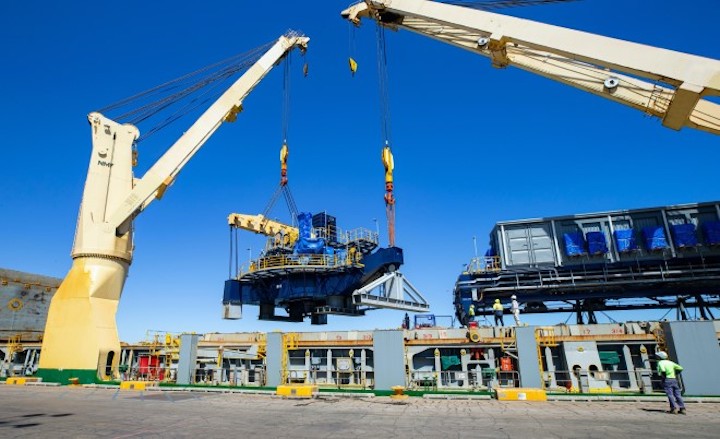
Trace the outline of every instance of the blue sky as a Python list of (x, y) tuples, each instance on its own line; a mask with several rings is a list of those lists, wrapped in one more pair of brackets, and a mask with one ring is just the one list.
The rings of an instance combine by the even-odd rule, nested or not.
[[(226, 2), (13, 2), (0, 4), (0, 57), (3, 61), (0, 115), (4, 165), (0, 186), (1, 267), (63, 278), (71, 264), (70, 252), (90, 151), (90, 133), (86, 113), (189, 72), (270, 41), (292, 27), (309, 35), (309, 76), (303, 79), (299, 57), (293, 61), (290, 131), (290, 183), (300, 210), (334, 214), (342, 228), (375, 227), (374, 218), (379, 219), (384, 243), (384, 193), (375, 51), (375, 26), (368, 22), (355, 32), (355, 53), (360, 69), (353, 79), (348, 71), (349, 25), (338, 16), (348, 2)], [(397, 244), (405, 250), (404, 274), (425, 294), (436, 314), (451, 315), (453, 282), (473, 253), (473, 235), (483, 252), (495, 221), (717, 200), (718, 137), (693, 130), (672, 131), (639, 112), (517, 69), (496, 70), (486, 59), (408, 32), (387, 32), (389, 93), (396, 170)], [(363, 318), (330, 317), (328, 326), (257, 321), (257, 308), (245, 307), (243, 321), (220, 320), (223, 283), (228, 275), (228, 213), (260, 213), (277, 186), (282, 106), (282, 69), (275, 69), (245, 101), (245, 110), (234, 124), (225, 124), (185, 168), (171, 189), (136, 220), (136, 253), (117, 314), (121, 340), (136, 341), (145, 338), (146, 330), (212, 332), (342, 330), (398, 327), (403, 312), (378, 310)], [(720, 11), (717, 1), (699, 0), (683, 4), (662, 0), (586, 0), (573, 3), (507, 10), (517, 16), (719, 59), (720, 47), (713, 35)], [(139, 172), (143, 172), (172, 140), (160, 137), (141, 145)], [(257, 253), (263, 242), (257, 237), (243, 233), (240, 245)], [(531, 324), (564, 321), (567, 315), (529, 316)], [(280, 203), (274, 213), (286, 214)]]

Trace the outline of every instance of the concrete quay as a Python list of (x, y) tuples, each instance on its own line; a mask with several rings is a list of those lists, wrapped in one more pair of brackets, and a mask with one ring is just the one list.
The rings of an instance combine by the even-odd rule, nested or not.
[(590, 401), (508, 402), (475, 399), (449, 400), (413, 398), (398, 402), (386, 397), (348, 398), (322, 394), (315, 399), (287, 399), (261, 394), (177, 391), (136, 391), (97, 387), (17, 386), (1, 385), (0, 390), (0, 438), (163, 438), (192, 437), (217, 438), (258, 436), (269, 438), (373, 438), (377, 437), (510, 438), (578, 438), (679, 437), (716, 438), (720, 427), (720, 404), (688, 403), (688, 415), (666, 415), (667, 404), (661, 397), (650, 401)]

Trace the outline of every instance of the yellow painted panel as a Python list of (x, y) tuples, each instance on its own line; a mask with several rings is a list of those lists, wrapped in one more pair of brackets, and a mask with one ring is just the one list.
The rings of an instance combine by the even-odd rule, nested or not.
[(144, 390), (149, 387), (156, 387), (158, 382), (150, 381), (122, 381), (120, 384), (120, 390), (136, 390), (140, 391)]
[(119, 360), (120, 347), (115, 320), (119, 297), (127, 271), (127, 263), (96, 258), (79, 258), (74, 260), (70, 271), (52, 299), (49, 309), (40, 359), (40, 369), (66, 370), (70, 369), (87, 370), (106, 369), (106, 356), (108, 352), (115, 352), (111, 367), (115, 368)]
[(606, 387), (598, 388), (591, 388), (589, 389), (589, 393), (612, 393), (612, 391), (611, 387), (607, 386)]
[(316, 391), (317, 393), (318, 387), (314, 385), (296, 384), (289, 385), (281, 385), (277, 387), (276, 394), (280, 396), (303, 398), (311, 398)]
[(497, 399), (504, 401), (547, 401), (547, 395), (544, 390), (536, 388), (496, 388)]
[(25, 385), (26, 383), (35, 382), (40, 382), (41, 380), (40, 378), (34, 377), (8, 377), (6, 380), (6, 384), (9, 385)]

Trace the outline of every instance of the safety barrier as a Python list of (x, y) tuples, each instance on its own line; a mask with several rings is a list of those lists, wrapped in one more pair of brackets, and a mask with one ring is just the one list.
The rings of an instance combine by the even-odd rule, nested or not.
[(408, 388), (419, 390), (458, 389), (487, 389), (501, 387), (520, 387), (520, 376), (518, 371), (504, 371), (493, 368), (484, 368), (465, 371), (443, 371), (439, 372), (431, 371), (414, 371), (409, 374), (408, 384)]
[[(562, 391), (570, 393), (633, 393), (640, 392), (644, 393), (663, 392), (662, 380), (652, 369), (618, 370), (610, 370), (602, 371), (596, 370), (577, 369), (570, 371), (566, 370), (542, 371), (542, 377), (545, 387), (549, 391)], [(678, 377), (680, 384), (682, 389), (682, 378)]]
[(190, 384), (195, 385), (224, 386), (235, 386), (260, 387), (266, 385), (266, 372), (264, 367), (256, 366), (252, 368), (231, 367), (219, 368), (213, 366), (211, 367), (205, 367), (195, 368), (191, 376)]
[(484, 256), (482, 257), (476, 257), (471, 260), (467, 267), (467, 271), (472, 274), (476, 273), (497, 272), (501, 271), (501, 267), (500, 256)]
[(294, 368), (288, 371), (288, 383), (304, 383), (316, 385), (323, 387), (345, 388), (366, 389), (372, 388), (374, 384), (373, 375), (372, 371), (357, 370), (349, 371), (331, 370), (319, 369), (314, 367), (310, 369), (304, 368)]
[(364, 228), (357, 228), (348, 231), (343, 235), (344, 239), (344, 243), (349, 243), (361, 241), (367, 241), (376, 244), (379, 242), (378, 233)]
[(455, 372), (440, 372), (441, 378), (440, 383), (438, 383), (438, 373), (433, 371), (414, 371), (416, 372), (411, 372), (408, 380), (407, 387), (414, 390), (420, 389), (425, 390), (436, 390), (445, 383), (457, 382), (459, 381), (452, 376)]
[(173, 382), (175, 379), (176, 370), (174, 368), (170, 368), (164, 365), (157, 366), (135, 366), (132, 368), (126, 368), (121, 366), (120, 377), (122, 381), (150, 381)]
[(290, 255), (274, 255), (261, 258), (250, 263), (248, 269), (243, 271), (243, 273), (284, 268), (299, 268), (303, 267), (322, 268), (327, 268), (351, 266), (360, 266), (361, 253), (348, 252), (344, 257), (337, 255), (294, 254)]

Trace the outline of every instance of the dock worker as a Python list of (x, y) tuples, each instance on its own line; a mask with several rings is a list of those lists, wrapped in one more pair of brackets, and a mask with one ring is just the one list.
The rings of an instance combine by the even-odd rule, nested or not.
[(517, 300), (517, 296), (512, 294), (511, 299), (512, 299), (511, 306), (511, 311), (513, 315), (515, 322), (516, 326), (521, 326), (521, 324), (519, 316), (520, 311), (519, 308), (519, 304)]
[(504, 310), (503, 306), (500, 301), (500, 299), (495, 299), (495, 301), (493, 305), (494, 317), (495, 325), (497, 326), (499, 321), (500, 322), (500, 326), (504, 326), (503, 315)]
[(472, 304), (469, 306), (468, 315), (468, 320), (469, 322), (473, 322), (475, 319), (475, 309), (474, 304)]
[(682, 398), (678, 381), (675, 373), (682, 371), (683, 367), (676, 363), (668, 359), (667, 353), (663, 351), (659, 351), (655, 354), (660, 360), (657, 364), (657, 372), (663, 379), (662, 384), (668, 398), (670, 406), (670, 410), (666, 413), (677, 414), (686, 414), (685, 406)]

